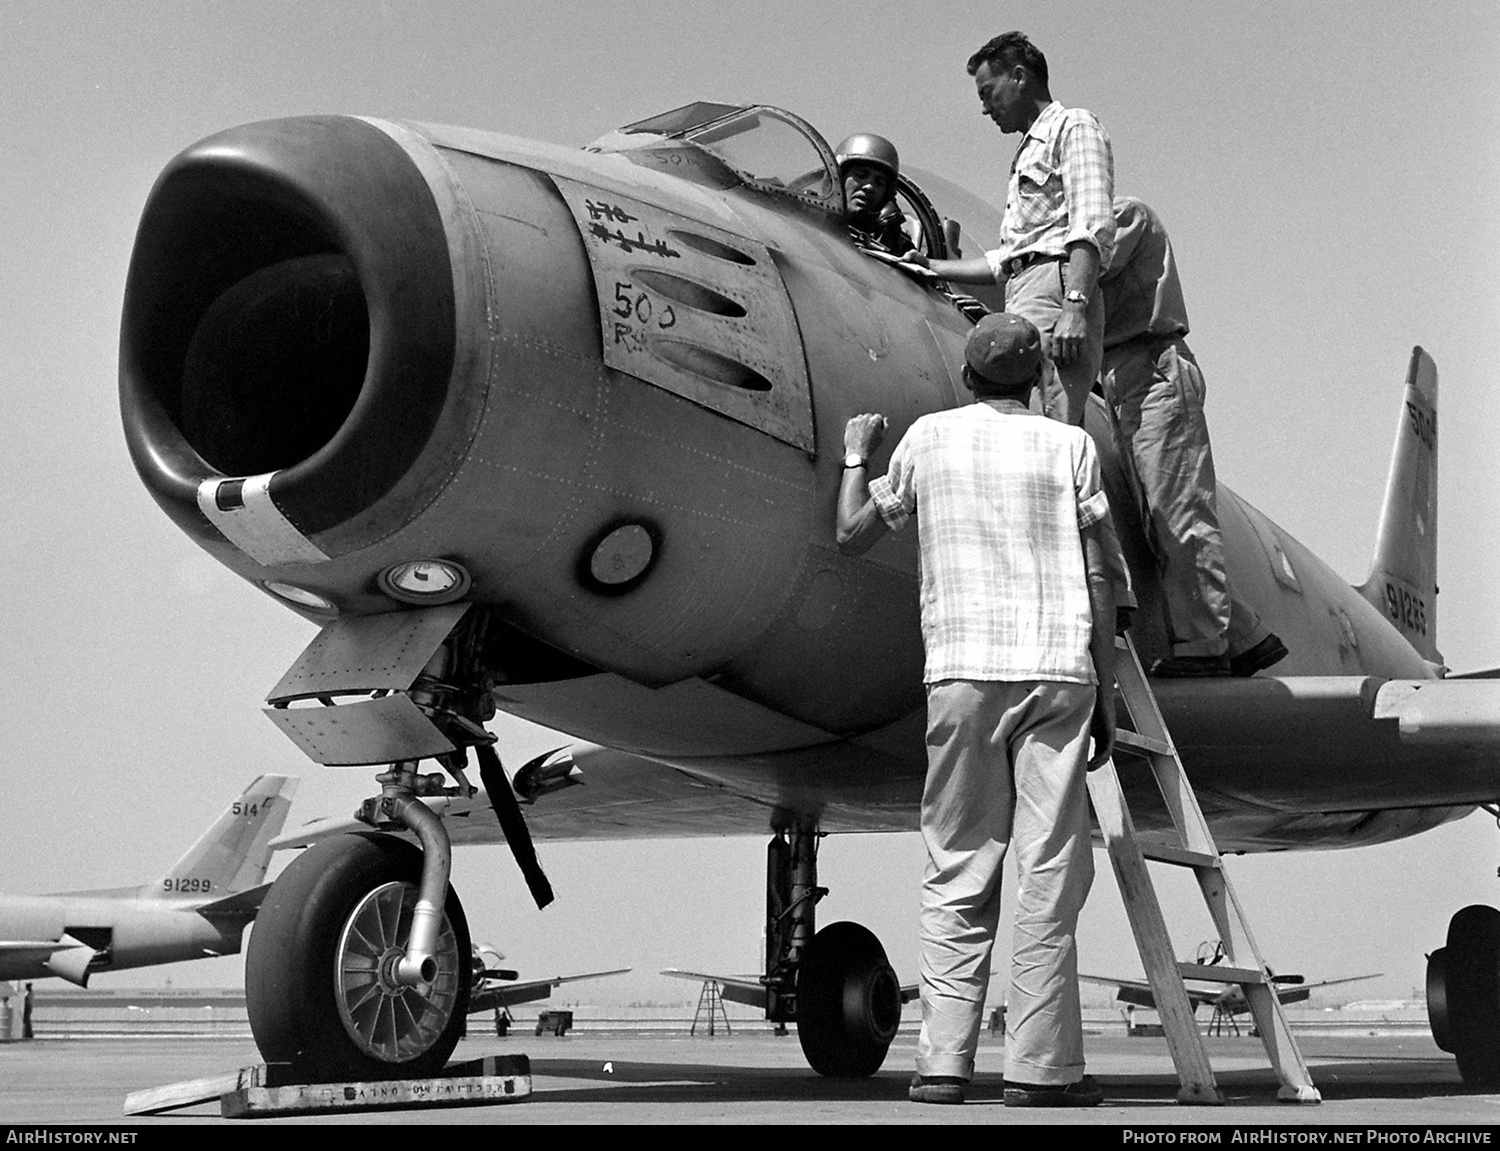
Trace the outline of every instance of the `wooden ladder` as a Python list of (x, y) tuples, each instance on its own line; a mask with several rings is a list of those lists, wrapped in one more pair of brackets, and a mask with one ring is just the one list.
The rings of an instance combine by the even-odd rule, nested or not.
[[(1134, 730), (1118, 729), (1116, 753), (1139, 756), (1149, 764), (1177, 833), (1175, 844), (1138, 837), (1113, 761), (1088, 774), (1090, 795), (1181, 1085), (1177, 1098), (1183, 1104), (1223, 1103), (1183, 980), (1190, 979), (1239, 985), (1246, 996), (1256, 1029), (1281, 1084), (1277, 1097), (1286, 1102), (1317, 1103), (1322, 1100), (1293, 1037), (1267, 967), (1262, 958), (1165, 723), (1130, 637), (1117, 638), (1119, 688)], [(1146, 863), (1147, 859), (1192, 870), (1223, 944), (1223, 964), (1178, 962)]]

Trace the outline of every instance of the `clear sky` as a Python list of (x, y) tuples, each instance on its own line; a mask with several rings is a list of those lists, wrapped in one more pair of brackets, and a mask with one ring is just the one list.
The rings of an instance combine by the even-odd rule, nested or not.
[[(15, 578), (0, 598), (5, 799), (0, 800), (0, 890), (26, 893), (146, 881), (166, 867), (256, 772), (302, 775), (293, 821), (349, 810), (374, 788), (369, 771), (330, 771), (308, 763), (259, 713), (260, 700), (313, 634), (310, 626), (217, 567), (159, 513), (128, 464), (116, 408), (120, 296), (137, 218), (155, 176), (176, 152), (211, 132), (261, 118), (328, 111), (454, 123), (580, 146), (616, 126), (695, 99), (776, 103), (811, 121), (832, 142), (857, 129), (889, 135), (906, 159), (997, 200), (1014, 144), (981, 117), (963, 61), (986, 38), (1012, 27), (1026, 30), (1049, 57), (1054, 96), (1098, 113), (1114, 141), (1118, 189), (1151, 201), (1174, 232), (1222, 479), (1358, 583), (1367, 571), (1408, 354), (1418, 342), (1435, 356), (1441, 377), (1440, 647), (1455, 670), (1500, 666), (1496, 467), (1489, 439), (1500, 425), (1494, 342), (1500, 326), (1500, 6), (1480, 0), (1420, 12), (1408, 3), (741, 3), (182, 3), (0, 1), (0, 569)], [(460, 850), (453, 875), (475, 930), (529, 975), (633, 964), (641, 974), (585, 991), (590, 1002), (680, 998), (693, 989), (648, 974), (665, 965), (754, 970), (763, 916), (763, 842), (736, 840), (541, 846), (559, 901), (537, 914), (504, 847)], [(1448, 915), (1468, 901), (1500, 902), (1500, 835), (1484, 814), (1405, 843), (1360, 851), (1247, 859), (1233, 869), (1271, 964), (1311, 976), (1386, 971), (1368, 995), (1405, 995), (1422, 982), (1422, 953), (1442, 944)], [(822, 849), (823, 921), (858, 918), (881, 935), (903, 980), (913, 978), (920, 844), (906, 836), (830, 838)], [(1139, 971), (1104, 856), (1079, 943), (1085, 971)], [(230, 985), (241, 979), (237, 957), (98, 981)], [(566, 740), (504, 718), (494, 724), (505, 755), (525, 758)], [(1185, 953), (1208, 933), (1188, 926), (1177, 939)]]

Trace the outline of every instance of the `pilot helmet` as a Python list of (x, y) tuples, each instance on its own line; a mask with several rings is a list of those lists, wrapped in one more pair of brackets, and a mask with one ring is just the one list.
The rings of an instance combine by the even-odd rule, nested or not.
[(890, 177), (891, 184), (888, 199), (895, 194), (897, 177), (899, 173), (899, 158), (896, 147), (882, 136), (866, 133), (850, 135), (837, 146), (835, 154), (841, 177), (848, 165), (855, 163), (868, 164), (884, 170)]

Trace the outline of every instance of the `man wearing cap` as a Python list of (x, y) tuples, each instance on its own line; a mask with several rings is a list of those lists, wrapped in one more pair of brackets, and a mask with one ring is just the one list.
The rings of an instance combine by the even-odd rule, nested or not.
[(1048, 339), (1048, 353), (1055, 368), (1044, 385), (1043, 403), (1047, 414), (1064, 422), (1081, 423), (1086, 399), (1100, 369), (1105, 310), (1096, 288), (1100, 268), (1108, 264), (1113, 243), (1113, 162), (1110, 141), (1096, 117), (1086, 110), (1065, 108), (1051, 97), (1046, 57), (1023, 34), (1013, 30), (989, 40), (966, 62), (985, 113), (1003, 133), (1023, 136), (1012, 161), (998, 247), (981, 257), (959, 260), (911, 259), (950, 281), (972, 283), (1004, 282), (1006, 310), (1032, 320)]
[(1204, 409), (1204, 379), (1187, 344), (1188, 320), (1170, 238), (1158, 215), (1138, 197), (1118, 197), (1112, 205), (1117, 226), (1113, 256), (1099, 283), (1106, 311), (1102, 382), (1126, 479), (1143, 515), (1160, 572), (1173, 653), (1152, 666), (1152, 675), (1180, 677), (1250, 675), (1286, 656), (1286, 646), (1243, 603), (1233, 611), (1216, 508), (1216, 479)]
[(867, 482), (866, 464), (885, 436), (885, 417), (868, 413), (849, 420), (837, 515), (838, 547), (857, 555), (917, 517), (928, 712), (928, 768), (920, 824), (928, 853), (921, 912), (922, 1030), (910, 1096), (915, 1102), (960, 1103), (971, 1078), (1000, 907), (1002, 862), (1013, 840), (1020, 888), (1007, 1015), (1005, 1103), (1010, 1106), (1088, 1106), (1103, 1095), (1085, 1074), (1074, 933), (1094, 873), (1084, 772), (1107, 758), (1113, 745), (1114, 604), (1111, 579), (1109, 513), (1093, 443), (1082, 429), (1040, 417), (1027, 408), (1042, 369), (1041, 337), (1030, 321), (995, 313), (980, 320), (967, 342), (963, 378), (978, 402), (918, 418), (895, 447), (886, 475)]

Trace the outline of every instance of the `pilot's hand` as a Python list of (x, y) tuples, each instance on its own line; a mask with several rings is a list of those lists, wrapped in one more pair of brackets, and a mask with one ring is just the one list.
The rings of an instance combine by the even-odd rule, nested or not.
[(883, 441), (888, 425), (887, 417), (877, 414), (862, 414), (851, 418), (846, 425), (845, 434), (845, 452), (858, 454), (868, 459)]
[(1082, 356), (1087, 338), (1087, 315), (1085, 310), (1074, 305), (1065, 305), (1051, 335), (1050, 355), (1058, 365), (1067, 366)]
[(1096, 703), (1090, 725), (1090, 734), (1093, 740), (1093, 754), (1088, 761), (1087, 770), (1092, 771), (1102, 766), (1111, 759), (1115, 741), (1116, 724), (1114, 710), (1115, 705), (1113, 685), (1099, 685), (1096, 694)]
[(929, 259), (925, 253), (918, 249), (912, 248), (899, 257), (902, 262), (925, 268), (931, 267)]

